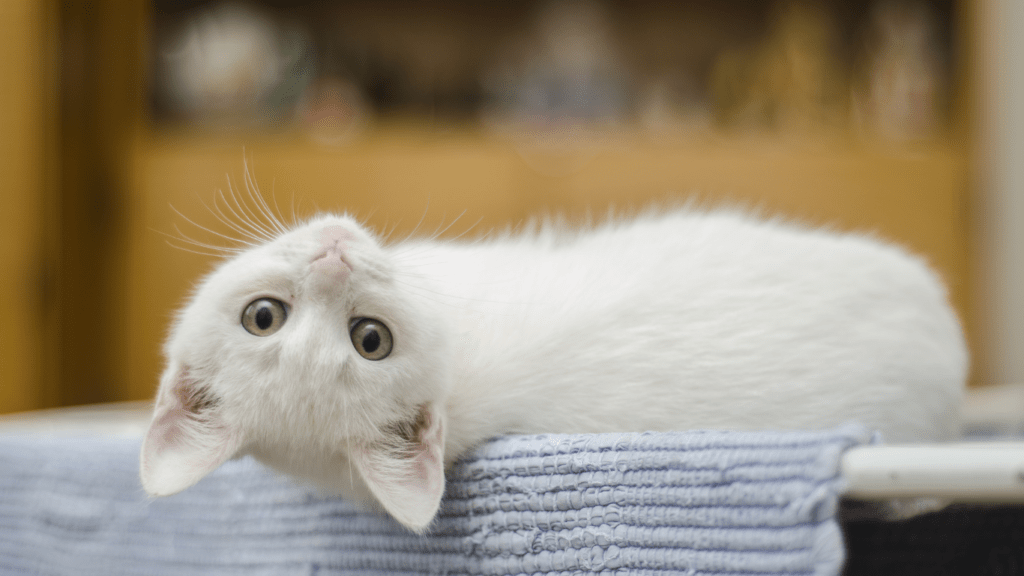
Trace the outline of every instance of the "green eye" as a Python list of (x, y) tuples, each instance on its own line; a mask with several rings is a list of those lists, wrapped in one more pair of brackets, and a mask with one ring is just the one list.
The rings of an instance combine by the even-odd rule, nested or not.
[(393, 339), (390, 331), (382, 322), (372, 319), (361, 319), (355, 323), (350, 332), (352, 342), (358, 353), (368, 360), (381, 360), (389, 355), (393, 347)]
[(287, 315), (284, 304), (276, 299), (266, 298), (261, 298), (250, 303), (243, 312), (241, 320), (242, 326), (251, 334), (262, 337), (271, 335), (280, 329), (286, 321)]

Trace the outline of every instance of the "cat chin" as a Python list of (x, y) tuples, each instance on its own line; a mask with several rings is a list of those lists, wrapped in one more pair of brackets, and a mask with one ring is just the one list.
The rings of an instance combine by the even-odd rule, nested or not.
[(348, 452), (276, 450), (271, 453), (251, 451), (254, 456), (278, 471), (309, 482), (323, 493), (345, 497), (356, 501), (373, 503), (411, 531), (421, 533), (428, 529), (437, 513), (444, 490), (444, 452), (446, 416), (430, 403), (419, 406), (412, 421), (393, 424), (383, 428), (380, 439), (369, 444), (357, 442), (345, 447)]
[(418, 406), (411, 418), (391, 422), (366, 437), (353, 437), (333, 440), (336, 449), (321, 441), (296, 446), (293, 442), (283, 446), (255, 442), (237, 454), (235, 458), (248, 455), (277, 471), (300, 478), (312, 484), (326, 494), (368, 500), (375, 499), (360, 474), (359, 466), (352, 456), (359, 453), (381, 453), (399, 460), (406, 458), (419, 445), (421, 435), (425, 432), (431, 417), (428, 412), (428, 404)]
[(276, 471), (309, 484), (323, 495), (341, 497), (359, 502), (365, 506), (375, 505), (374, 497), (349, 458), (342, 453), (297, 453), (293, 450), (284, 455), (254, 449), (250, 453), (254, 458)]

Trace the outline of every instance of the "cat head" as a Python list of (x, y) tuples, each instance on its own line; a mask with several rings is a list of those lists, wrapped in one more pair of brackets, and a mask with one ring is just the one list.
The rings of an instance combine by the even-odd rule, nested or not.
[(153, 419), (143, 444), (140, 464), (143, 487), (152, 495), (169, 495), (189, 487), (233, 456), (249, 454), (286, 473), (309, 480), (333, 493), (374, 499), (397, 520), (415, 530), (424, 530), (436, 513), (444, 487), (445, 416), (441, 409), (447, 386), (446, 337), (443, 322), (415, 284), (415, 277), (397, 270), (395, 255), (349, 216), (320, 216), (224, 262), (200, 284), (188, 304), (180, 313), (166, 345), (167, 367), (160, 382)]

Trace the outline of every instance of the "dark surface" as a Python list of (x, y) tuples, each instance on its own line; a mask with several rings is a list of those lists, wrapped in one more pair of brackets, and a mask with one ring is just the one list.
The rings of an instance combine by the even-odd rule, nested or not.
[(856, 520), (843, 522), (843, 528), (848, 552), (845, 576), (873, 575), (997, 575), (1002, 576), (1024, 574), (1024, 506), (976, 506), (959, 505), (904, 521)]

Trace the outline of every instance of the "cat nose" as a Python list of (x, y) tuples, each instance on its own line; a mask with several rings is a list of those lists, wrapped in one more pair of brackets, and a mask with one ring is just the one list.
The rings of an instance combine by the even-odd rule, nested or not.
[(355, 237), (350, 231), (341, 226), (331, 224), (320, 231), (319, 236), (320, 246), (311, 261), (311, 265), (315, 268), (324, 270), (328, 272), (347, 274), (352, 268), (350, 260), (346, 257), (347, 243)]
[(351, 267), (344, 253), (335, 246), (318, 252), (311, 260), (311, 264), (318, 267), (333, 266), (343, 266), (350, 269)]

